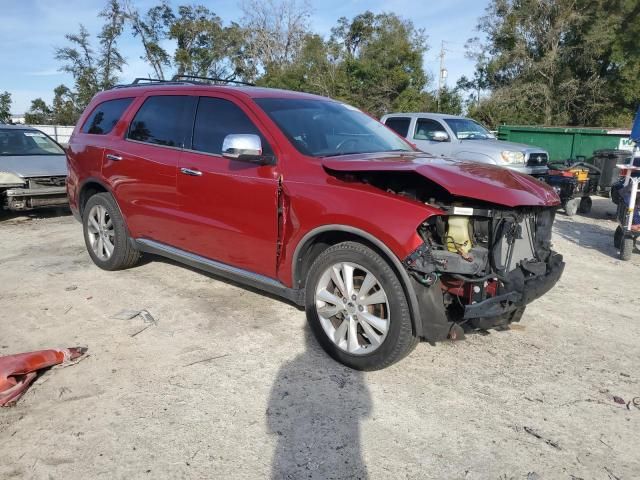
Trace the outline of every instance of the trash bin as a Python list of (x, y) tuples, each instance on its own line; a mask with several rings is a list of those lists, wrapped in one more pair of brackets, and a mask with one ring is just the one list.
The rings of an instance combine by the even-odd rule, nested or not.
[(603, 149), (595, 151), (593, 156), (589, 163), (591, 163), (600, 170), (601, 174), (600, 173), (599, 187), (600, 191), (607, 192), (611, 189), (611, 186), (617, 182), (619, 178), (619, 170), (616, 166), (616, 164), (625, 164), (630, 162), (632, 152), (624, 150), (612, 149)]

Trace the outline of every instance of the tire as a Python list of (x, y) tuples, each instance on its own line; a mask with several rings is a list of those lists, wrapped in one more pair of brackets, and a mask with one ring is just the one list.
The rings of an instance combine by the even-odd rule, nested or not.
[[(133, 266), (139, 261), (140, 253), (133, 245), (129, 237), (123, 217), (113, 197), (108, 193), (99, 193), (89, 198), (83, 210), (83, 229), (86, 247), (89, 254), (95, 264), (102, 269), (112, 271), (129, 268)], [(106, 245), (111, 245), (110, 249)]]
[(579, 206), (578, 208), (578, 212), (582, 214), (588, 214), (591, 212), (592, 206), (592, 199), (589, 197), (582, 197), (580, 200)]
[(575, 215), (578, 211), (579, 206), (580, 202), (580, 198), (574, 198), (572, 199), (567, 201), (564, 205), (565, 212), (567, 216), (571, 217)]
[(614, 245), (616, 249), (620, 249), (622, 241), (623, 236), (624, 236), (623, 230), (621, 226), (618, 226), (614, 234)]
[[(364, 245), (354, 242), (344, 242), (325, 249), (312, 264), (306, 279), (306, 314), (311, 329), (318, 342), (329, 355), (337, 361), (353, 369), (368, 371), (382, 369), (400, 360), (411, 352), (420, 340), (413, 334), (411, 317), (407, 299), (400, 281), (390, 265), (376, 252)], [(349, 283), (343, 280), (353, 277), (350, 299), (342, 293)], [(360, 293), (366, 282), (369, 287), (365, 293)], [(333, 281), (335, 277), (342, 286)]]
[(630, 260), (632, 256), (635, 244), (635, 238), (626, 236), (621, 239), (620, 252), (620, 259), (624, 261)]

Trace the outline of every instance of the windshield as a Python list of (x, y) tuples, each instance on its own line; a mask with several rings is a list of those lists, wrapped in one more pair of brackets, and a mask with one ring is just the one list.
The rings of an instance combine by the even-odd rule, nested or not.
[(0, 156), (17, 156), (40, 155), (64, 155), (63, 149), (43, 133), (37, 130), (21, 129), (0, 129)]
[(450, 118), (444, 120), (454, 133), (458, 139), (462, 140), (463, 139), (471, 140), (476, 139), (494, 139), (495, 137), (488, 130), (478, 123), (470, 119), (458, 118)]
[(413, 151), (411, 146), (386, 127), (354, 107), (331, 101), (304, 99), (259, 98), (254, 100), (278, 126), (298, 150), (303, 154), (315, 157), (321, 157), (365, 153), (397, 151)]

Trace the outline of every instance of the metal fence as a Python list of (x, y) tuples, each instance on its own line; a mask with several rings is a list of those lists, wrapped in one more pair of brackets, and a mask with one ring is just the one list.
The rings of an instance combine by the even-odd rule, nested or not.
[(51, 137), (59, 143), (63, 144), (67, 144), (75, 126), (49, 125), (29, 125), (45, 133)]

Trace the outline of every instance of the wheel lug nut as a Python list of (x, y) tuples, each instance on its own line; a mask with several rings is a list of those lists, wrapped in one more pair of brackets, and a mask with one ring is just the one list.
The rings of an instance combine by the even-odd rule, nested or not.
[(365, 308), (361, 305), (359, 305), (358, 308), (358, 310), (362, 312), (364, 309)]
[(357, 300), (355, 299), (357, 298), (355, 294), (351, 296), (352, 301), (353, 300)]

